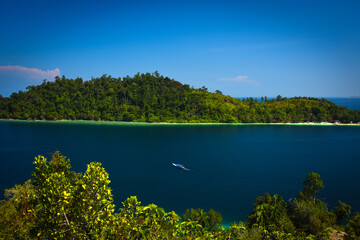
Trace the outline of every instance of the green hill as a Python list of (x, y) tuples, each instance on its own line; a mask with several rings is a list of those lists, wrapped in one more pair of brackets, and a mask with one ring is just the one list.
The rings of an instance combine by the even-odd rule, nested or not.
[(206, 87), (196, 89), (190, 86), (160, 75), (156, 73), (137, 74), (133, 77), (115, 78), (105, 75), (99, 78), (94, 78), (85, 82), (81, 78), (71, 79), (57, 77), (54, 82), (44, 81), (41, 85), (28, 87), (26, 92), (13, 93), (10, 97), (0, 97), (0, 118), (34, 120), (38, 119), (51, 120), (67, 119), (72, 120), (97, 120), (120, 121), (153, 122), (211, 122), (234, 123), (266, 123), (289, 122), (304, 122), (308, 121), (319, 122), (338, 120), (344, 123), (360, 122), (360, 111), (351, 111), (324, 99), (297, 97), (289, 99), (278, 97), (269, 101), (265, 98), (240, 100), (223, 94), (218, 90), (214, 93), (208, 92)]

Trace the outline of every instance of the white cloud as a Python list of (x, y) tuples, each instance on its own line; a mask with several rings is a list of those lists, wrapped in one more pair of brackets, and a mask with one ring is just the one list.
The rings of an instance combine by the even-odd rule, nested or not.
[(55, 77), (60, 75), (60, 71), (57, 67), (53, 70), (42, 71), (42, 70), (34, 68), (28, 68), (20, 66), (0, 66), (0, 94), (4, 96), (8, 96), (12, 94), (11, 93), (20, 91), (25, 91), (27, 86), (32, 85), (36, 85), (41, 84), (44, 79), (49, 81), (53, 81)]
[(34, 68), (28, 68), (20, 66), (0, 66), (0, 72), (6, 72), (9, 74), (20, 74), (24, 75), (31, 80), (37, 80), (41, 81), (45, 79), (49, 80), (53, 80), (55, 77), (60, 75), (60, 70), (57, 68), (53, 70), (42, 71), (42, 70)]
[(223, 81), (233, 82), (242, 83), (247, 83), (255, 85), (260, 85), (258, 81), (252, 79), (248, 76), (235, 76), (237, 77), (229, 78), (221, 78), (218, 80)]

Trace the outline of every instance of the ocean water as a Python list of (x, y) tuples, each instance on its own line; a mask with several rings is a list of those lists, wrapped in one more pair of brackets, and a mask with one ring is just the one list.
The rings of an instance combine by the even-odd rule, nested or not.
[[(225, 225), (237, 221), (245, 221), (247, 216), (252, 210), (256, 197), (266, 193), (282, 195), (285, 200), (296, 197), (302, 189), (301, 181), (312, 171), (320, 174), (325, 186), (318, 195), (333, 208), (339, 199), (352, 206), (354, 211), (360, 211), (360, 183), (359, 179), (360, 165), (360, 126), (300, 126), (278, 125), (160, 125), (149, 124), (139, 125), (119, 125), (67, 123), (0, 121), (0, 191), (22, 183), (31, 177), (34, 157), (40, 154), (50, 158), (50, 153), (58, 150), (71, 159), (73, 170), (84, 172), (88, 163), (95, 161), (101, 162), (109, 174), (117, 209), (121, 207), (121, 202), (135, 194), (143, 204), (155, 203), (169, 211), (175, 210), (180, 216), (188, 208), (202, 208), (207, 211), (211, 208), (222, 213)], [(181, 163), (192, 171), (185, 171), (172, 167), (172, 163)]]
[(346, 98), (337, 98), (333, 97), (331, 98), (326, 98), (326, 99), (335, 103), (338, 105), (346, 107), (350, 110), (360, 110), (360, 97)]

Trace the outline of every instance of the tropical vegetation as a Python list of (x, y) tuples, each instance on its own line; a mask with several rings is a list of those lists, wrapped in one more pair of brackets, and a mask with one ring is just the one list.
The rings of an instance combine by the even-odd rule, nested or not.
[(351, 207), (340, 200), (334, 210), (329, 210), (327, 205), (315, 196), (324, 186), (319, 174), (311, 172), (303, 182), (304, 188), (294, 200), (285, 201), (281, 196), (276, 194), (272, 196), (267, 193), (257, 198), (253, 209), (246, 222), (233, 223), (227, 230), (221, 226), (222, 218), (221, 213), (211, 209), (207, 212), (202, 209), (188, 209), (181, 218), (175, 211), (167, 212), (162, 208), (154, 204), (143, 206), (136, 196), (131, 196), (124, 201), (118, 210), (113, 202), (113, 197), (108, 174), (99, 162), (88, 163), (85, 173), (78, 173), (71, 170), (70, 160), (56, 151), (49, 162), (44, 156), (35, 157), (32, 179), (5, 191), (5, 200), (0, 201), (0, 239), (150, 239), (288, 239), (329, 239), (329, 234), (338, 233), (345, 234), (345, 239), (360, 239), (360, 213), (355, 213), (351, 219)]
[(163, 76), (156, 72), (155, 73), (137, 74), (132, 77), (115, 78), (106, 75), (86, 81), (81, 78), (71, 79), (56, 77), (55, 81), (48, 81), (44, 80), (42, 84), (37, 86), (28, 86), (25, 92), (14, 93), (9, 97), (0, 96), (0, 118), (9, 119), (38, 120), (58, 120), (62, 119), (75, 120), (94, 120), (140, 122), (176, 122), (191, 123), (195, 122), (224, 123), (262, 123), (315, 122), (338, 121), (343, 123), (360, 122), (360, 111), (351, 111), (344, 107), (339, 106), (325, 99), (320, 99), (304, 97), (284, 98), (280, 96), (270, 100), (266, 96), (258, 99), (252, 97), (240, 100), (232, 97), (223, 95), (221, 91), (217, 90), (212, 94), (205, 86), (198, 89)]

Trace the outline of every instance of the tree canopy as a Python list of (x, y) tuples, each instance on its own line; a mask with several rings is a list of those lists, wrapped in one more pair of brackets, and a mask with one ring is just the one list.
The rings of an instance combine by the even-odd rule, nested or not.
[(274, 99), (270, 100), (265, 96), (260, 99), (249, 98), (241, 100), (225, 95), (218, 89), (212, 94), (205, 86), (197, 89), (156, 73), (137, 74), (132, 77), (115, 78), (106, 75), (86, 81), (81, 78), (72, 79), (56, 77), (55, 82), (44, 81), (40, 86), (27, 86), (27, 91), (14, 93), (9, 97), (0, 97), (0, 118), (32, 120), (40, 119), (47, 120), (58, 120), (62, 119), (75, 120), (95, 120), (118, 121), (155, 122), (208, 122), (231, 123), (253, 123), (312, 122), (339, 121), (345, 123), (360, 122), (360, 111), (351, 111), (324, 99), (320, 99), (304, 97), (284, 98), (279, 95)]
[[(212, 209), (206, 212), (202, 209), (187, 209), (182, 218), (173, 211), (167, 212), (162, 208), (154, 204), (143, 206), (136, 196), (131, 196), (126, 199), (118, 211), (113, 203), (113, 197), (108, 174), (98, 161), (88, 164), (85, 173), (78, 173), (71, 170), (70, 160), (56, 151), (49, 162), (44, 156), (35, 157), (33, 177), (22, 185), (18, 185), (5, 191), (5, 200), (0, 201), (0, 239), (152, 239), (246, 239), (250, 240), (261, 239), (287, 239), (291, 240), (314, 239), (329, 239), (330, 232), (346, 231), (345, 239), (360, 239), (360, 213), (355, 213), (353, 218), (348, 221), (350, 215), (351, 207), (343, 202), (339, 202), (334, 211), (329, 210), (325, 203), (318, 199), (300, 197), (285, 202), (282, 197), (276, 194), (272, 196), (267, 193), (257, 198), (252, 212), (248, 217), (248, 222), (233, 223), (227, 230), (221, 226), (222, 214)], [(304, 183), (306, 187), (323, 185), (319, 174), (310, 173)], [(344, 220), (348, 223), (345, 227), (340, 222)]]

